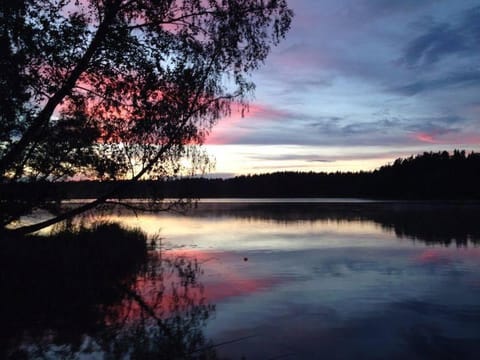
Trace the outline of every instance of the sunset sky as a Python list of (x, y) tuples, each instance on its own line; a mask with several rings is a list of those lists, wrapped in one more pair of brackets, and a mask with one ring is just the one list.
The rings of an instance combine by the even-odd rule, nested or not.
[(207, 149), (216, 159), (215, 177), (278, 171), (305, 171), (370, 170), (400, 157), (427, 151), (462, 149), (479, 151), (480, 147), (480, 9), (478, 1), (444, 0), (289, 0), (296, 16), (285, 41), (273, 50), (266, 63), (254, 76), (257, 89), (249, 111), (243, 119), (235, 110), (231, 117), (220, 121), (207, 141)]

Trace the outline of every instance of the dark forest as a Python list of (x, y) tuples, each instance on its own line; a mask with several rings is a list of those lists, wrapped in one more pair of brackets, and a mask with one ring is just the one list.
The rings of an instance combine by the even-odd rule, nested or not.
[[(186, 178), (170, 181), (147, 181), (131, 182), (119, 198), (221, 198), (236, 197), (240, 198), (269, 197), (277, 198), (288, 197), (363, 197), (381, 199), (480, 199), (480, 153), (456, 150), (452, 153), (444, 152), (428, 152), (406, 158), (400, 158), (389, 164), (373, 171), (324, 173), (310, 172), (278, 172), (266, 174), (248, 175), (226, 179)], [(19, 183), (15, 184), (2, 185), (2, 200), (10, 197), (31, 199), (37, 196), (48, 196), (51, 200), (95, 198), (117, 183), (112, 181), (105, 182), (91, 181), (71, 181), (69, 182), (45, 182), (33, 185)]]

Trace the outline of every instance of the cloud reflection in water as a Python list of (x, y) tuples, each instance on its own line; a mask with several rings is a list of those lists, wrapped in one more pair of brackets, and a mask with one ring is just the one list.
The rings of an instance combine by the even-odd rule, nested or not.
[(244, 355), (249, 359), (261, 359), (283, 355), (293, 359), (332, 358), (392, 358), (396, 359), (471, 358), (480, 351), (480, 287), (474, 285), (479, 283), (480, 263), (478, 208), (466, 204), (442, 206), (421, 204), (417, 206), (395, 203), (391, 204), (322, 205), (278, 204), (211, 205), (185, 217), (166, 215), (123, 219), (130, 224), (135, 222), (151, 232), (156, 232), (161, 225), (167, 248), (201, 260), (204, 271), (205, 296), (216, 304), (216, 317), (207, 323), (206, 334), (217, 342), (253, 335), (250, 339), (220, 347), (219, 354), (235, 358)]

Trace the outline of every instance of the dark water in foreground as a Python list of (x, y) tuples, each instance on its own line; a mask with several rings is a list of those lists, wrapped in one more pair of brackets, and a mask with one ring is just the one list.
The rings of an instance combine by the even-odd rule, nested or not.
[(62, 285), (45, 287), (53, 296), (45, 298), (41, 285), (32, 287), (30, 297), (16, 302), (17, 293), (28, 294), (20, 283), (3, 291), (0, 305), (2, 309), (1, 353), (12, 357), (51, 358), (170, 358), (165, 347), (180, 349), (184, 357), (270, 359), (479, 359), (480, 352), (480, 206), (474, 204), (336, 203), (215, 203), (209, 202), (187, 216), (166, 214), (117, 215), (114, 219), (125, 224), (139, 226), (150, 234), (161, 233), (160, 250), (152, 252), (148, 263), (107, 279), (90, 289), (88, 283), (95, 283), (101, 275), (93, 275), (75, 291), (68, 286), (68, 278), (58, 282)]

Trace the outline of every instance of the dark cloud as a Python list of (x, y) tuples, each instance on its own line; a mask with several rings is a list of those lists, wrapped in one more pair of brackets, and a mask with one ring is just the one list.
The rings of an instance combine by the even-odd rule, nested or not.
[(341, 132), (346, 135), (366, 134), (370, 134), (375, 133), (384, 132), (385, 130), (392, 129), (392, 127), (397, 127), (400, 125), (398, 120), (394, 119), (382, 119), (384, 120), (365, 122), (357, 122), (346, 125), (341, 128)]
[[(385, 116), (377, 119), (373, 116), (371, 120), (352, 117), (320, 116), (315, 118), (307, 116), (302, 120), (302, 114), (296, 113), (296, 121), (277, 121), (275, 125), (262, 128), (252, 127), (250, 131), (235, 140), (234, 144), (253, 145), (295, 145), (350, 146), (382, 146), (405, 145), (414, 143), (417, 134), (428, 134), (436, 138), (449, 134), (458, 134), (469, 120), (454, 114), (450, 115), (422, 117), (414, 116), (407, 117)], [(290, 155), (253, 155), (252, 158), (258, 160), (285, 160), (326, 161), (317, 154), (292, 154)], [(334, 160), (329, 157), (328, 161)]]
[(294, 154), (260, 154), (250, 155), (249, 158), (256, 160), (278, 161), (282, 161), (297, 160), (311, 162), (317, 162), (328, 163), (333, 162), (336, 160), (323, 159), (319, 158), (317, 154)]
[(391, 118), (367, 122), (357, 122), (349, 124), (340, 128), (340, 132), (354, 141), (357, 137), (366, 136), (371, 138), (376, 137), (380, 138), (384, 137), (388, 138), (388, 133), (395, 132), (398, 134), (419, 133), (419, 132), (433, 135), (440, 136), (452, 133), (458, 133), (465, 119), (456, 115), (449, 116), (429, 117), (397, 118)]
[(466, 120), (457, 116), (445, 116), (445, 117), (418, 119), (413, 123), (404, 127), (406, 131), (417, 135), (422, 134), (437, 138), (440, 137), (451, 134), (457, 134), (461, 132), (461, 125)]
[(419, 66), (430, 65), (437, 62), (442, 57), (446, 55), (464, 51), (468, 48), (468, 40), (461, 32), (451, 29), (448, 24), (441, 24), (435, 26), (425, 33), (411, 41), (407, 46), (403, 60), (407, 66)]
[(426, 79), (420, 80), (404, 85), (392, 88), (393, 91), (401, 94), (410, 96), (425, 92), (440, 90), (442, 90), (453, 87), (467, 87), (471, 86), (480, 87), (480, 71), (466, 71), (464, 72), (452, 73), (442, 78)]
[(399, 129), (392, 129), (389, 131), (382, 125), (377, 129), (372, 121), (372, 123), (363, 124), (356, 125), (356, 131), (354, 134), (349, 126), (333, 126), (316, 127), (314, 131), (305, 127), (304, 125), (296, 123), (292, 123), (284, 127), (267, 128), (261, 129), (238, 138), (232, 143), (246, 145), (281, 145), (348, 146), (379, 145), (386, 146), (396, 144), (400, 144), (404, 141), (403, 137), (399, 136)]
[(480, 7), (476, 7), (465, 12), (458, 23), (438, 23), (432, 22), (418, 35), (409, 42), (405, 48), (401, 62), (409, 67), (422, 66), (429, 66), (437, 62), (446, 56), (476, 53), (480, 51), (479, 47), (480, 33)]
[(364, 0), (342, 1), (332, 1), (324, 0), (320, 2), (317, 0), (310, 0), (309, 4), (313, 8), (316, 4), (320, 4), (320, 8), (324, 7), (326, 2), (331, 4), (326, 6), (334, 10), (332, 14), (335, 22), (339, 22), (345, 25), (360, 28), (369, 23), (384, 19), (394, 15), (403, 14), (410, 14), (418, 9), (427, 8), (431, 4), (439, 0), (404, 0), (400, 1), (384, 0)]
[(393, 12), (406, 11), (410, 11), (415, 8), (424, 7), (437, 0), (424, 0), (420, 1), (416, 0), (404, 0), (400, 1), (384, 0), (364, 0), (360, 3), (362, 3), (367, 7), (372, 10), (378, 13), (390, 14)]
[(345, 120), (341, 117), (337, 116), (317, 116), (313, 119), (316, 120), (310, 124), (315, 127), (320, 127), (325, 126), (326, 123), (332, 124), (330, 123), (336, 123), (340, 121)]
[(445, 116), (433, 117), (415, 118), (415, 123), (417, 123), (417, 126), (423, 126), (426, 124), (433, 124), (437, 126), (450, 126), (450, 127), (454, 125), (456, 126), (461, 124), (465, 122), (467, 120), (466, 119), (457, 115), (449, 115)]
[(235, 173), (225, 172), (212, 172), (214, 173), (210, 173), (199, 175), (199, 177), (204, 178), (213, 179), (224, 178), (222, 179), (232, 178), (236, 176), (236, 174)]
[(464, 24), (466, 31), (470, 33), (471, 38), (476, 42), (477, 47), (480, 46), (480, 6), (476, 7), (466, 11), (464, 17)]
[(296, 170), (304, 168), (305, 169), (310, 169), (310, 166), (304, 165), (297, 165), (299, 164), (292, 165), (288, 165), (283, 164), (279, 165), (272, 165), (264, 166), (266, 165), (258, 166), (253, 166), (252, 169), (256, 171), (259, 170), (278, 171), (284, 171), (290, 169)]

